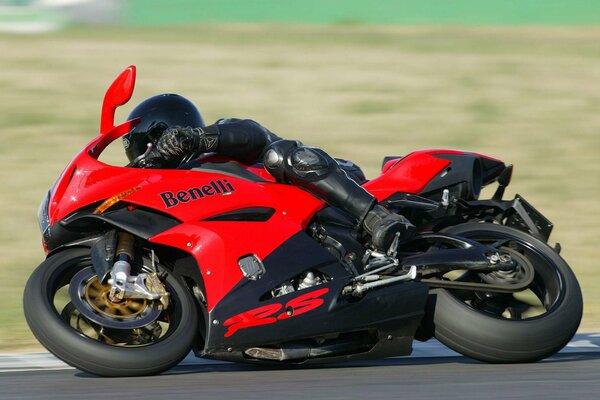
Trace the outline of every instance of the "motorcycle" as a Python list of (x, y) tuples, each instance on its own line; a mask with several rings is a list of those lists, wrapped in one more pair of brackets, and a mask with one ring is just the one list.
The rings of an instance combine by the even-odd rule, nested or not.
[[(386, 208), (408, 217), (419, 230), (409, 242), (394, 241), (389, 249), (375, 250), (350, 216), (295, 186), (279, 183), (259, 164), (250, 165), (212, 154), (171, 169), (151, 168), (152, 148), (125, 167), (109, 165), (97, 160), (109, 144), (132, 130), (135, 120), (114, 126), (115, 110), (131, 99), (137, 69), (130, 65), (114, 81), (106, 92), (102, 108), (100, 134), (70, 162), (41, 203), (38, 216), (47, 257), (29, 278), (24, 293), (24, 311), (29, 326), (39, 342), (60, 359), (81, 370), (103, 376), (130, 376), (158, 374), (178, 364), (192, 349), (197, 357), (249, 363), (291, 365), (410, 355), (413, 341), (435, 338), (453, 350), (477, 360), (494, 363), (533, 362), (551, 356), (567, 344), (578, 328), (582, 313), (582, 296), (576, 277), (559, 254), (561, 246), (550, 247), (547, 242), (554, 225), (520, 195), (510, 200), (501, 199), (512, 177), (513, 166), (478, 153), (443, 149), (416, 151), (402, 157), (385, 157), (381, 175), (368, 181), (361, 179), (354, 164), (340, 161), (340, 165)], [(494, 183), (498, 185), (492, 199), (478, 199), (482, 187)]]

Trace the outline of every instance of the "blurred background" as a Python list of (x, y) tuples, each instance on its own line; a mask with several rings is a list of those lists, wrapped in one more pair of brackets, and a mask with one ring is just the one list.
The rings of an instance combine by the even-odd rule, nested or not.
[[(104, 92), (115, 76), (131, 63), (138, 66), (137, 87), (131, 102), (119, 111), (116, 119), (123, 120), (136, 103), (158, 92), (177, 92), (196, 102), (208, 122), (224, 117), (254, 118), (281, 136), (324, 148), (330, 154), (357, 162), (371, 178), (378, 174), (383, 155), (401, 155), (422, 148), (445, 147), (484, 153), (516, 165), (506, 197), (522, 194), (556, 225), (550, 241), (562, 243), (563, 255), (575, 270), (584, 291), (585, 311), (581, 332), (600, 331), (600, 268), (597, 263), (600, 234), (600, 2), (581, 0), (454, 0), (448, 3), (435, 0), (218, 0), (0, 0), (0, 296), (0, 352), (39, 349), (22, 316), (21, 294), (28, 275), (44, 259), (36, 217), (38, 203), (73, 156), (98, 133), (100, 108)], [(108, 154), (107, 162), (126, 164), (126, 157), (118, 144)]]

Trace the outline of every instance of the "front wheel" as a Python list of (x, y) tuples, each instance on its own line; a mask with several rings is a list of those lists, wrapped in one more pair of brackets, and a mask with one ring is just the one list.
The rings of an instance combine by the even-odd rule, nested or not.
[[(54, 355), (78, 369), (102, 376), (133, 376), (157, 374), (174, 366), (188, 354), (196, 336), (198, 320), (196, 307), (189, 291), (178, 278), (168, 272), (161, 274), (161, 281), (170, 296), (167, 306), (152, 301), (141, 299), (128, 299), (118, 304), (110, 301), (108, 297), (110, 285), (101, 283), (91, 268), (90, 250), (86, 248), (77, 248), (63, 251), (48, 258), (33, 273), (27, 283), (24, 293), (24, 310), (27, 321), (36, 338)], [(83, 306), (94, 312), (97, 317), (93, 322), (81, 312)], [(73, 293), (80, 294), (73, 299)]]
[[(533, 362), (547, 357), (557, 352), (567, 344), (575, 334), (581, 320), (583, 305), (580, 287), (573, 273), (565, 261), (545, 243), (523, 232), (505, 226), (486, 223), (469, 223), (448, 228), (444, 232), (460, 236), (493, 246), (504, 252), (511, 253), (515, 262), (529, 262), (533, 267), (536, 275), (529, 287), (521, 292), (505, 294), (501, 293), (438, 289), (432, 290), (434, 305), (433, 325), (435, 337), (448, 347), (464, 355), (485, 362), (506, 363)], [(500, 283), (504, 279), (512, 279), (509, 275), (500, 273), (480, 274), (465, 272), (457, 277), (449, 278), (481, 283), (488, 282)]]

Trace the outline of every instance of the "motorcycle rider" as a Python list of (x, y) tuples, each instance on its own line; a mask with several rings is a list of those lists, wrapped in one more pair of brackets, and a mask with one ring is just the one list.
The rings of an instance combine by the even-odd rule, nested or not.
[(160, 156), (161, 167), (176, 168), (184, 160), (190, 160), (206, 153), (214, 152), (248, 164), (263, 162), (266, 169), (279, 182), (293, 184), (309, 192), (329, 204), (345, 211), (357, 220), (358, 224), (370, 235), (373, 248), (382, 251), (387, 250), (397, 233), (401, 242), (413, 236), (415, 228), (405, 217), (391, 212), (383, 206), (376, 204), (376, 198), (351, 179), (335, 160), (321, 149), (305, 146), (299, 141), (282, 139), (253, 120), (221, 119), (211, 125), (206, 126), (197, 108), (188, 100), (181, 96), (173, 94), (161, 94), (146, 99), (129, 114), (128, 120), (139, 118), (139, 122), (132, 131), (123, 138), (127, 156), (132, 161), (144, 153), (148, 143), (152, 144)]

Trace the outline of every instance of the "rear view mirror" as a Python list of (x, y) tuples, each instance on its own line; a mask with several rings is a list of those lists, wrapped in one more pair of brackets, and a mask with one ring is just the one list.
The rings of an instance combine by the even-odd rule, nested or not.
[(128, 102), (132, 96), (135, 84), (136, 70), (136, 66), (132, 65), (124, 70), (113, 82), (108, 89), (104, 97), (101, 115), (100, 133), (105, 134), (114, 128), (114, 119), (116, 108)]

